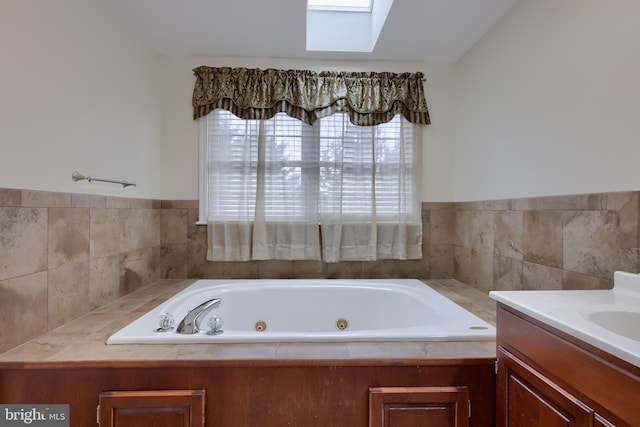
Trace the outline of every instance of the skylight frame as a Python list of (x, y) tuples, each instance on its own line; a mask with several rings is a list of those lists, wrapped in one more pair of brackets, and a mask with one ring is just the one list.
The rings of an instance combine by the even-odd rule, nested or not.
[(355, 12), (372, 13), (373, 5), (374, 0), (307, 0), (307, 10), (324, 11)]

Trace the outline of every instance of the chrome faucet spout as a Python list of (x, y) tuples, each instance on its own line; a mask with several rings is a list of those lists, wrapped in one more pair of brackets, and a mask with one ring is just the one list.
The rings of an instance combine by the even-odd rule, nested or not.
[(181, 334), (196, 334), (200, 329), (199, 324), (203, 316), (221, 303), (221, 299), (215, 298), (204, 302), (188, 312), (187, 314), (180, 323), (177, 328), (177, 332)]

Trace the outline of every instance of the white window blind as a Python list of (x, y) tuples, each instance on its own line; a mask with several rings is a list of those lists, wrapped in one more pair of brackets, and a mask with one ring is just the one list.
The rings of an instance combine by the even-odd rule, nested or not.
[[(393, 218), (400, 211), (410, 216), (419, 215), (417, 195), (419, 177), (415, 173), (415, 142), (413, 138), (413, 126), (397, 116), (391, 122), (369, 128), (351, 125), (346, 114), (338, 113), (320, 120), (319, 125), (309, 126), (282, 113), (262, 123), (267, 142), (260, 166), (264, 171), (264, 192), (267, 220), (277, 221), (292, 216), (307, 218), (309, 208), (316, 210), (320, 217), (339, 215), (355, 218), (369, 215), (373, 211), (378, 219)], [(200, 221), (254, 221), (259, 164), (259, 134), (262, 124), (257, 120), (243, 120), (224, 110), (219, 109), (200, 119), (204, 124), (201, 128), (204, 159), (200, 188), (209, 190), (200, 197), (206, 201), (200, 213)]]
[[(340, 245), (343, 234), (335, 224), (351, 223), (360, 225), (383, 223), (421, 225), (418, 195), (420, 160), (417, 127), (398, 115), (392, 121), (378, 126), (365, 127), (352, 125), (344, 112), (320, 119), (313, 127), (282, 113), (269, 120), (243, 120), (224, 110), (218, 109), (200, 119), (201, 145), (201, 182), (200, 221), (204, 223), (263, 223), (316, 224), (331, 225), (332, 238), (322, 238)], [(271, 224), (268, 232), (276, 240), (293, 232), (274, 231)], [(268, 243), (277, 246), (286, 244), (279, 241)], [(308, 236), (310, 228), (304, 230)], [(245, 236), (249, 231), (240, 232)]]

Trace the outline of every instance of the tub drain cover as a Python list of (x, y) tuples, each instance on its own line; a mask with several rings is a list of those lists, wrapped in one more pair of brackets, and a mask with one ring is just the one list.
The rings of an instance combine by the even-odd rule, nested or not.
[(336, 321), (336, 329), (339, 329), (337, 330), (342, 331), (347, 330), (349, 325), (347, 320), (343, 318), (341, 318)]

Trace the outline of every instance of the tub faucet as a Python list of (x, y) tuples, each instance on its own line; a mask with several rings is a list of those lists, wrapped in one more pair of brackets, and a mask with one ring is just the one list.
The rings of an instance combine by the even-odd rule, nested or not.
[(189, 311), (179, 324), (176, 331), (181, 334), (196, 334), (199, 330), (199, 324), (202, 317), (212, 309), (216, 307), (221, 303), (221, 299), (215, 298), (207, 301), (201, 304)]

